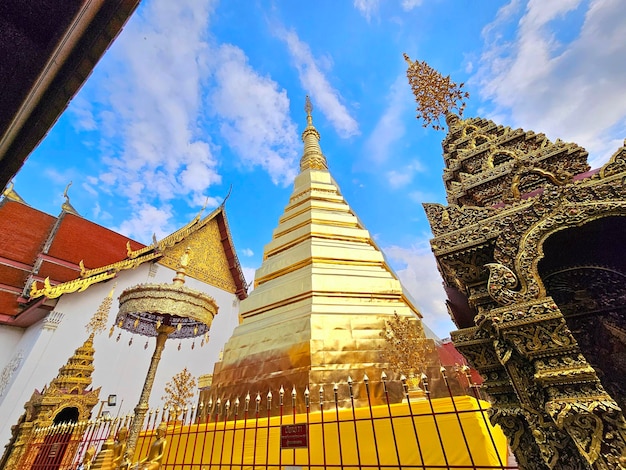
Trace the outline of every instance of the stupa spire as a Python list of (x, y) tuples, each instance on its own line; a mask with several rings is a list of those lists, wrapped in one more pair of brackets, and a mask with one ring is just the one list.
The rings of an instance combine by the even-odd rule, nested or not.
[(313, 124), (312, 115), (313, 107), (309, 97), (307, 94), (305, 101), (305, 109), (307, 116), (307, 126), (302, 134), (302, 140), (304, 144), (304, 150), (300, 162), (300, 168), (301, 172), (309, 169), (320, 170), (327, 170), (328, 168), (325, 156), (322, 153), (319, 143), (320, 137), (319, 133)]
[[(319, 135), (312, 122), (312, 105), (307, 97), (306, 104), (307, 126), (303, 133), (304, 149), (300, 173), (295, 178), (290, 198), (269, 242), (264, 247), (263, 262), (255, 274), (255, 288), (240, 305), (239, 313), (241, 321), (225, 345), (223, 359), (215, 365), (210, 394), (223, 401), (244, 395), (251, 389), (277, 391), (282, 386), (295, 387), (300, 394), (306, 388), (313, 397), (322, 389), (332, 389), (335, 384), (345, 382), (348, 373), (361, 378), (366, 371), (369, 377), (379, 376), (388, 365), (381, 360), (380, 351), (386, 340), (379, 335), (385, 328), (385, 320), (398, 316), (418, 321), (419, 313), (407, 297), (397, 277), (388, 265), (373, 239), (343, 196), (326, 165), (326, 160), (319, 146)], [(402, 400), (399, 394), (391, 400)]]

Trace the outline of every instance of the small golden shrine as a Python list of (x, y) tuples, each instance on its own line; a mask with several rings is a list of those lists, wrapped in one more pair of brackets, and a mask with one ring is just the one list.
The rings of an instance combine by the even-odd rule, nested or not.
[[(24, 404), (25, 413), (13, 429), (13, 434), (2, 460), (0, 467), (6, 470), (20, 469), (22, 465), (20, 461), (34, 429), (64, 423), (70, 424), (89, 420), (93, 409), (99, 402), (100, 388), (91, 389), (94, 356), (95, 352), (93, 345), (94, 336), (105, 329), (112, 302), (113, 288), (103, 301), (86, 326), (89, 335), (87, 339), (59, 370), (58, 375), (41, 391), (35, 390), (30, 400)], [(74, 449), (68, 449), (69, 441), (61, 436), (57, 445), (51, 444), (47, 451), (62, 454), (66, 452), (73, 455)], [(37, 455), (32, 465), (38, 465), (38, 459), (47, 460), (47, 455)], [(68, 427), (68, 433), (73, 432)]]

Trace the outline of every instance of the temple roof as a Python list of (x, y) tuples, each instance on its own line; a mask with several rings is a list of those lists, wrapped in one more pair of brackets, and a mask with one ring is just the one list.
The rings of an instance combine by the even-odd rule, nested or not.
[(554, 142), (548, 140), (544, 134), (501, 126), (487, 119), (477, 118), (462, 119), (451, 113), (445, 117), (450, 129), (442, 144), (443, 148), (445, 167), (443, 177), (449, 203), (461, 206), (472, 206), (487, 207), (520, 199), (521, 195), (534, 191), (549, 184), (562, 185), (571, 182), (574, 176), (588, 171), (587, 150), (573, 143), (566, 143), (558, 139)]
[(86, 80), (101, 57), (117, 36), (138, 4), (139, 0), (98, 1), (76, 0), (53, 1), (47, 0), (3, 0), (0, 4), (0, 82), (4, 88), (0, 96), (0, 190), (5, 186), (65, 109), (68, 103)]
[(247, 297), (247, 287), (234, 249), (223, 205), (203, 219), (198, 216), (193, 221), (162, 240), (147, 246), (77, 215), (63, 210), (57, 218), (15, 200), (5, 197), (0, 202), (0, 323), (26, 327), (39, 320), (52, 309), (61, 295), (83, 290), (94, 284), (112, 279), (122, 270), (134, 268), (150, 260), (174, 268), (182, 250), (191, 245), (197, 247), (187, 275), (233, 293), (241, 299)]

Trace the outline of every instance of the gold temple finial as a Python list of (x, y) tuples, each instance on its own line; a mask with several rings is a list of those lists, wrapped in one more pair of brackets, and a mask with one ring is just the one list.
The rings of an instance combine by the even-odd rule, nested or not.
[(307, 115), (307, 124), (308, 126), (312, 126), (312, 114), (313, 108), (312, 104), (308, 95), (306, 95), (305, 100), (305, 105), (304, 109)]
[(230, 186), (227, 194), (220, 205), (222, 207), (224, 207), (226, 202), (229, 198), (231, 194), (233, 186), (232, 187), (232, 183)]
[(185, 283), (185, 279), (186, 269), (188, 267), (190, 259), (191, 248), (187, 247), (185, 251), (181, 257), (179, 263), (179, 267), (176, 273), (176, 275), (173, 279), (173, 284), (181, 285)]
[(452, 110), (457, 109), (459, 115), (462, 115), (466, 105), (464, 100), (469, 98), (469, 93), (462, 90), (464, 83), (457, 84), (451, 80), (449, 76), (445, 77), (439, 72), (430, 66), (424, 61), (412, 61), (405, 52), (404, 58), (408, 64), (407, 77), (417, 103), (417, 119), (422, 119), (424, 128), (430, 126), (436, 130), (444, 129), (440, 122), (440, 118), (448, 115)]
[(82, 258), (79, 262), (80, 273), (81, 277), (83, 277), (86, 271), (84, 264), (84, 260)]
[(108, 318), (112, 304), (113, 293), (116, 287), (116, 283), (112, 288), (108, 294), (103, 300), (97, 310), (91, 318), (89, 322), (86, 326), (86, 329), (90, 336), (100, 333), (106, 329)]
[(14, 191), (14, 184), (12, 180), (6, 187), (2, 194), (5, 198), (13, 201), (18, 202), (25, 204), (27, 203)]
[(65, 212), (71, 213), (75, 215), (79, 215), (75, 208), (71, 205), (70, 200), (68, 193), (68, 191), (70, 187), (73, 183), (71, 180), (66, 187), (64, 191), (63, 196), (65, 198), (65, 202), (62, 205), (62, 210)]
[(307, 126), (302, 134), (302, 139), (304, 143), (304, 151), (300, 163), (300, 168), (301, 172), (309, 169), (320, 170), (327, 170), (328, 168), (325, 156), (323, 155), (319, 144), (320, 134), (313, 125), (312, 114), (313, 107), (308, 94), (305, 99), (305, 105), (304, 109), (307, 114)]

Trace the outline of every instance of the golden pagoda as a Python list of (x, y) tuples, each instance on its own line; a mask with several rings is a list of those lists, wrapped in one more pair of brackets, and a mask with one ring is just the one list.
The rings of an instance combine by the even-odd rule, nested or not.
[[(312, 106), (307, 96), (306, 105), (307, 125), (302, 135), (304, 150), (300, 163), (300, 172), (295, 180), (292, 194), (270, 242), (264, 247), (264, 260), (255, 277), (255, 289), (240, 305), (241, 322), (225, 346), (223, 357), (215, 366), (211, 391), (213, 399), (243, 399), (247, 393), (277, 391), (281, 388), (301, 394), (308, 388), (311, 396), (318, 396), (320, 385), (331, 394), (335, 384), (346, 383), (349, 377), (355, 380), (355, 396), (366, 397), (356, 390), (365, 374), (377, 383), (387, 366), (381, 359), (380, 350), (384, 342), (380, 334), (385, 327), (385, 321), (396, 314), (419, 321), (421, 315), (405, 294), (398, 279), (367, 230), (345, 200), (331, 174), (319, 144), (320, 135), (312, 123)], [(372, 386), (373, 399), (382, 394), (382, 387)]]

